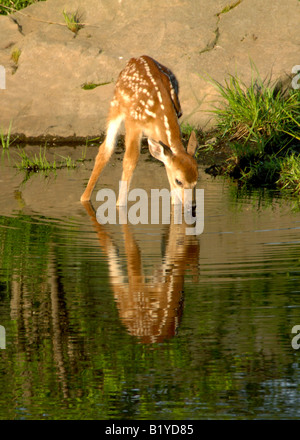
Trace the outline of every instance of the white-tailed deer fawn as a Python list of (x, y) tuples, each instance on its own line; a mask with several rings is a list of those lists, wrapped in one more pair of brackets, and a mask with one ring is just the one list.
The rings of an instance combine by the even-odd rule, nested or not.
[[(173, 73), (167, 68), (148, 56), (142, 56), (138, 58), (132, 58), (120, 74), (116, 84), (114, 97), (111, 103), (108, 117), (106, 138), (100, 147), (96, 157), (94, 167), (87, 186), (81, 197), (82, 202), (89, 200), (94, 187), (101, 172), (109, 160), (114, 150), (118, 133), (121, 123), (125, 120), (125, 152), (123, 163), (122, 181), (127, 183), (125, 187), (129, 190), (130, 181), (138, 160), (140, 151), (140, 143), (142, 134), (148, 137), (149, 150), (152, 156), (164, 163), (173, 196), (171, 200), (174, 204), (176, 194), (183, 198), (183, 189), (195, 189), (198, 177), (198, 167), (194, 156), (197, 146), (195, 132), (191, 134), (186, 151), (181, 140), (181, 133), (178, 119), (181, 115), (181, 109), (178, 94), (178, 82)], [(126, 205), (127, 192), (120, 192), (117, 205)]]

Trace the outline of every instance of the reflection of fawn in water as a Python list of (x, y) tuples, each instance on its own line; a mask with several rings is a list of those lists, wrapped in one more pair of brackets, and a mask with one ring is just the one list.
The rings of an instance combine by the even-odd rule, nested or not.
[(121, 320), (131, 334), (139, 338), (140, 342), (147, 343), (160, 342), (175, 335), (182, 314), (184, 278), (187, 269), (194, 275), (198, 276), (198, 265), (200, 246), (197, 236), (184, 234), (187, 226), (183, 221), (183, 224), (174, 224), (171, 219), (167, 235), (164, 255), (160, 267), (153, 270), (153, 275), (145, 277), (143, 273), (141, 253), (128, 224), (122, 225), (127, 263), (128, 280), (122, 271), (118, 255), (118, 250), (105, 227), (97, 222), (95, 212), (92, 205), (88, 202), (83, 204), (87, 211), (96, 229), (100, 244), (108, 259), (110, 281)]

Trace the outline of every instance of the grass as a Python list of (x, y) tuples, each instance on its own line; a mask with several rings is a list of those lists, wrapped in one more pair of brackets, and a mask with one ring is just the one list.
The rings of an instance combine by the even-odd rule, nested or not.
[[(20, 10), (30, 5), (39, 1), (46, 1), (44, 0), (1, 0), (0, 11), (0, 15), (6, 15), (13, 11), (8, 8), (12, 8), (16, 10)], [(7, 7), (8, 9), (4, 8)]]
[(87, 159), (86, 154), (87, 156), (87, 149), (89, 145), (93, 146), (95, 141), (96, 142), (98, 143), (100, 141), (100, 137), (98, 137), (91, 139), (87, 139), (86, 142), (85, 146), (82, 151), (81, 157), (78, 160), (77, 158), (77, 162), (82, 162), (82, 163), (88, 160), (92, 160), (91, 159)]
[(222, 9), (222, 11), (216, 14), (218, 16), (222, 14), (228, 13), (230, 11), (240, 4), (242, 1), (243, 0), (238, 0), (234, 2), (229, 4)]
[(31, 157), (27, 155), (27, 154), (24, 150), (20, 150), (18, 154), (21, 160), (21, 163), (16, 163), (16, 167), (20, 170), (24, 170), (28, 172), (28, 173), (32, 172), (45, 171), (56, 170), (57, 166), (55, 161), (52, 163), (49, 162), (46, 157), (46, 148), (42, 152), (42, 148), (40, 148), (39, 155), (35, 154)]
[(69, 169), (73, 169), (76, 168), (76, 164), (74, 160), (69, 156), (67, 156), (57, 155), (63, 159), (63, 161), (61, 161), (60, 166), (61, 168), (65, 167)]
[(191, 134), (195, 129), (191, 124), (187, 123), (183, 123), (180, 128), (181, 128), (181, 132), (183, 136), (189, 138)]
[(5, 136), (4, 133), (3, 134), (2, 130), (0, 130), (0, 139), (1, 145), (3, 150), (8, 150), (11, 144), (11, 136), (12, 122), (10, 122), (10, 124), (8, 128), (7, 134)]
[(21, 53), (21, 50), (18, 48), (14, 48), (11, 53), (11, 59), (14, 63), (13, 70), (13, 74), (15, 73), (18, 67), (18, 64)]
[(217, 128), (222, 135), (222, 139), (227, 141), (231, 151), (231, 156), (227, 162), (226, 173), (238, 178), (241, 182), (254, 185), (277, 186), (287, 189), (293, 193), (299, 193), (300, 109), (300, 90), (290, 89), (279, 83), (272, 83), (270, 79), (262, 80), (256, 71), (256, 77), (252, 74), (252, 78), (249, 87), (236, 76), (230, 76), (223, 85), (216, 81), (212, 81), (219, 92), (221, 97), (221, 104), (213, 110), (217, 118)]
[(17, 48), (15, 48), (11, 53), (11, 58), (16, 65), (18, 64), (19, 58), (21, 54), (21, 50)]
[(67, 26), (69, 30), (76, 34), (83, 26), (80, 22), (80, 19), (78, 11), (74, 12), (76, 13), (72, 13), (66, 12), (64, 9), (63, 13), (64, 19)]
[[(21, 161), (15, 163), (16, 168), (27, 172), (27, 174), (33, 173), (41, 171), (44, 172), (53, 171), (64, 168), (73, 169), (77, 167), (77, 162), (80, 163), (84, 162), (89, 159), (86, 158), (88, 144), (99, 140), (99, 138), (95, 138), (86, 141), (86, 145), (82, 151), (81, 157), (75, 161), (69, 156), (58, 155), (57, 153), (55, 154), (62, 159), (58, 163), (56, 160), (49, 162), (46, 156), (46, 145), (43, 149), (41, 146), (38, 154), (28, 155), (25, 150), (18, 147), (18, 155)], [(3, 153), (7, 153), (9, 158), (9, 149), (12, 144), (17, 138), (11, 141), (12, 122), (11, 121), (6, 134), (0, 129), (0, 145), (2, 148)]]
[(238, 77), (230, 76), (229, 80), (226, 80), (224, 86), (217, 82), (214, 83), (226, 105), (214, 110), (218, 120), (217, 127), (231, 140), (238, 140), (245, 144), (250, 143), (255, 150), (260, 153), (265, 151), (269, 147), (273, 149), (280, 148), (292, 138), (297, 138), (296, 133), (299, 127), (300, 117), (300, 95), (299, 90), (289, 90), (281, 89), (275, 84), (273, 84), (269, 81), (262, 81), (259, 77), (255, 79), (252, 77), (251, 83), (248, 88)]
[(91, 90), (97, 87), (107, 85), (111, 83), (111, 82), (96, 83), (88, 82), (90, 83), (85, 83), (81, 85), (81, 88), (84, 90)]
[(279, 178), (277, 182), (278, 186), (284, 191), (291, 192), (300, 195), (300, 165), (299, 154), (292, 153), (292, 154), (284, 158), (280, 163), (280, 174)]
[(64, 157), (65, 156), (60, 156), (63, 160), (57, 163), (55, 160), (53, 162), (49, 162), (46, 156), (46, 147), (40, 147), (39, 154), (35, 154), (30, 156), (22, 149), (18, 154), (21, 160), (21, 163), (16, 163), (16, 167), (20, 170), (23, 170), (29, 173), (37, 172), (41, 171), (45, 172), (52, 171), (56, 171), (57, 169), (66, 168), (70, 169), (76, 167), (75, 163), (70, 156)]

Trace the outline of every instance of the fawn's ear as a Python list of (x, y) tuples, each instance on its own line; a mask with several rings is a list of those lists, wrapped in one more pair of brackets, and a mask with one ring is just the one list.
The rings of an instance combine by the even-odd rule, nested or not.
[(196, 135), (194, 131), (192, 131), (188, 142), (187, 150), (188, 154), (189, 154), (194, 157), (197, 150), (198, 146)]
[(165, 164), (169, 163), (171, 159), (173, 154), (170, 148), (165, 145), (160, 141), (160, 142), (148, 138), (148, 142), (149, 150), (152, 156)]

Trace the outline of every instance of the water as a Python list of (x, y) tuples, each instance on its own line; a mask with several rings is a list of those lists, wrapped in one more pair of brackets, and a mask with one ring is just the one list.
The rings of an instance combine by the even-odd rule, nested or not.
[[(199, 186), (205, 190), (205, 216), (204, 233), (198, 236), (186, 236), (182, 225), (99, 225), (90, 206), (84, 208), (78, 201), (93, 164), (87, 161), (74, 171), (61, 170), (45, 178), (37, 173), (24, 183), (24, 174), (16, 173), (12, 161), (1, 166), (0, 183), (0, 324), (6, 329), (6, 348), (0, 351), (0, 419), (7, 419), (235, 419), (271, 419), (300, 418), (300, 351), (292, 348), (292, 327), (300, 324), (300, 215), (293, 201), (254, 194), (239, 194), (233, 185), (221, 179), (213, 179), (202, 172)], [(132, 186), (151, 189), (154, 175), (157, 188), (168, 187), (164, 169), (142, 155)], [(117, 187), (122, 162), (117, 159), (106, 168), (98, 187)], [(96, 210), (99, 205), (94, 193), (93, 205)], [(68, 150), (69, 154), (80, 154), (75, 150)]]

